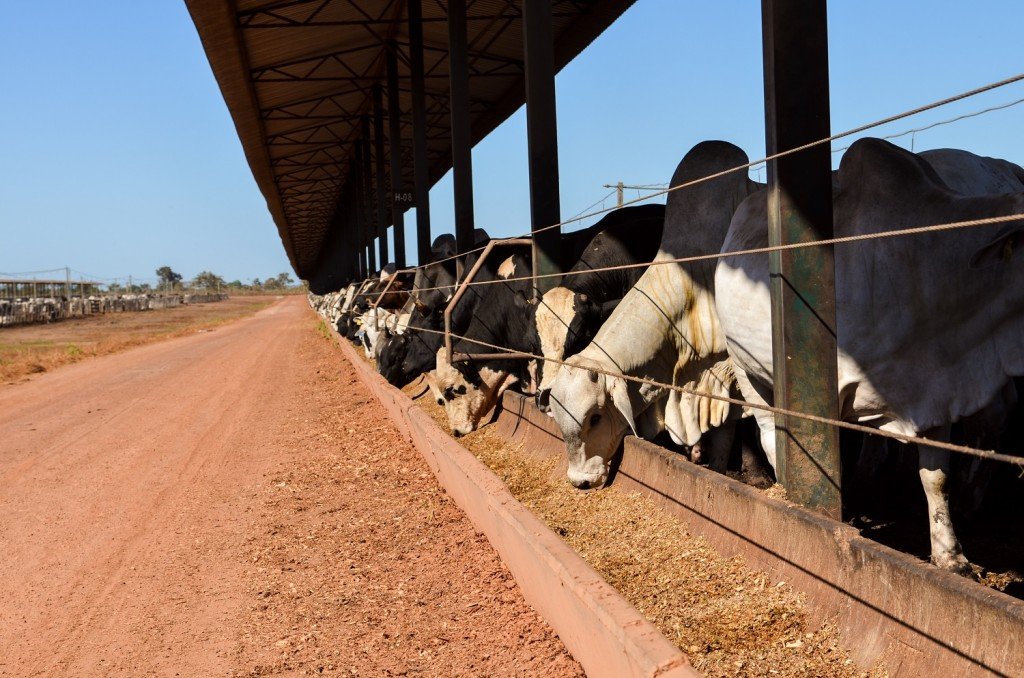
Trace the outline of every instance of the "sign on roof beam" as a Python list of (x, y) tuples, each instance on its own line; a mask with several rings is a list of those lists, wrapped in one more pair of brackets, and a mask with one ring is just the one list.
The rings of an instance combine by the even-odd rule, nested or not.
[[(824, 417), (838, 418), (836, 319), (833, 247), (817, 247), (773, 252), (769, 255), (774, 369), (774, 406)], [(826, 0), (762, 0), (762, 7), (767, 154), (772, 155), (830, 136), (830, 123)], [(773, 246), (832, 238), (833, 232), (831, 154), (827, 143), (768, 162), (769, 244)], [(776, 418), (777, 472), (789, 499), (819, 510), (836, 519), (841, 519), (841, 487), (838, 430), (828, 425), (782, 416)]]
[(470, 124), (466, 13), (466, 0), (450, 0), (448, 6), (449, 74), (449, 100), (452, 146), (454, 213), (457, 247), (458, 253), (472, 249), (474, 242), (474, 215), (472, 177), (472, 144)]
[(374, 125), (375, 192), (377, 212), (377, 234), (379, 238), (380, 254), (380, 261), (382, 267), (389, 263), (388, 238), (388, 211), (386, 207), (385, 180), (386, 182), (384, 143), (384, 116), (382, 88), (378, 85), (373, 87)]
[[(523, 10), (527, 129), (531, 218), (532, 230), (536, 231), (560, 222), (560, 207), (557, 138), (557, 126), (551, 0), (525, 0)], [(533, 269), (536, 275), (548, 275), (562, 272), (561, 241), (561, 228), (551, 228), (533, 235)], [(542, 294), (559, 284), (559, 278), (549, 277), (536, 281), (536, 294)]]
[(395, 261), (397, 268), (402, 269), (406, 268), (405, 234), (404, 227), (404, 212), (412, 197), (406, 194), (403, 185), (403, 173), (401, 127), (401, 110), (398, 86), (398, 71), (397, 44), (392, 42), (388, 44), (387, 57), (388, 114), (390, 153), (392, 220), (394, 228), (394, 239)]
[(413, 139), (414, 187), (413, 195), (415, 203), (417, 227), (417, 246), (418, 262), (421, 266), (430, 260), (432, 239), (431, 234), (429, 196), (429, 163), (427, 145), (427, 128), (428, 128), (424, 74), (423, 51), (422, 14), (421, 0), (408, 0), (409, 39), (409, 59), (411, 86)]

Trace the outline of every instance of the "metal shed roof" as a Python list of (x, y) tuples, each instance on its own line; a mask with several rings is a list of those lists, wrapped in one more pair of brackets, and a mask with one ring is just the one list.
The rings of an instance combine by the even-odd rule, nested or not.
[[(331, 229), (349, 229), (339, 202), (355, 163), (355, 143), (362, 139), (360, 120), (373, 112), (373, 87), (385, 85), (387, 51), (392, 44), (397, 50), (403, 139), (411, 140), (407, 0), (185, 0), (231, 114), (253, 174), (265, 198), (296, 274), (307, 279), (316, 275)], [(521, 0), (470, 0), (467, 11), (472, 142), (478, 142), (525, 103)], [(448, 103), (448, 50), (446, 1), (423, 1), (424, 68), (427, 94), (427, 138), (431, 186), (450, 169), (452, 163)], [(552, 0), (555, 68), (560, 70), (632, 4), (633, 0)], [(403, 142), (405, 186), (412, 186), (411, 143)]]

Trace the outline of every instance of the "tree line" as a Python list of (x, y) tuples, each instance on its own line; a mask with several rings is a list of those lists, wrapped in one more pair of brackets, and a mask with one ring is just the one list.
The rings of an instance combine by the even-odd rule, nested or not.
[(269, 277), (264, 280), (255, 277), (248, 282), (238, 280), (226, 281), (223, 277), (211, 271), (202, 271), (189, 281), (185, 281), (184, 277), (169, 266), (162, 266), (155, 271), (159, 282), (155, 287), (148, 283), (139, 283), (128, 285), (121, 285), (116, 282), (106, 285), (109, 293), (142, 293), (188, 289), (200, 289), (205, 291), (242, 292), (278, 292), (296, 289), (296, 282), (288, 272), (279, 273), (276, 277)]

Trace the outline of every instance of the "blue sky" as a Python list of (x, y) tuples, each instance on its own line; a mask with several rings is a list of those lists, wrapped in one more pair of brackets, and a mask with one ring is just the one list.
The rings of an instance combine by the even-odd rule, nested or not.
[[(0, 273), (68, 267), (99, 277), (149, 276), (166, 263), (187, 276), (209, 268), (229, 279), (271, 276), (290, 269), (279, 238), (252, 176), (184, 4), (171, 0), (103, 0), (99, 2), (55, 0), (7, 4), (0, 28), (0, 89), (5, 104), (0, 110), (0, 250)], [(753, 158), (764, 155), (760, 20), (758, 1), (641, 0), (557, 77), (562, 215), (571, 216), (608, 194), (602, 183), (666, 183), (681, 155), (701, 139), (720, 138), (739, 144)], [(829, 7), (832, 126), (836, 132), (1024, 71), (1019, 32), (1024, 23), (1024, 3), (1007, 1), (901, 0), (833, 0)], [(475, 221), (494, 235), (513, 235), (529, 230), (524, 114), (520, 111), (474, 149)], [(952, 146), (1024, 163), (1023, 105), (916, 134), (914, 149)], [(892, 125), (871, 134), (890, 134), (1024, 97), (1024, 85), (1019, 84)], [(431, 191), (434, 234), (452, 229), (450, 175)], [(407, 250), (415, 252), (410, 226)], [(911, 136), (896, 141), (909, 148)]]

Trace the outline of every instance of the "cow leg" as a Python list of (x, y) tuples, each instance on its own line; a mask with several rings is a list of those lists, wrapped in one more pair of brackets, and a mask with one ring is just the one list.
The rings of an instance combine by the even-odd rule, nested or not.
[(870, 487), (876, 480), (881, 469), (888, 457), (888, 439), (880, 436), (870, 435), (864, 435), (856, 468), (853, 475), (853, 483), (860, 487)]
[[(776, 459), (775, 434), (775, 414), (761, 409), (750, 408), (759, 429), (761, 445), (773, 470), (777, 474)], [(744, 371), (737, 368), (735, 372), (736, 383), (744, 400), (754, 405), (768, 405), (767, 400), (755, 386)], [(766, 387), (766, 393), (771, 394), (771, 387)]]
[(709, 466), (713, 470), (719, 473), (726, 473), (734, 441), (736, 428), (736, 421), (732, 419), (725, 422), (720, 426), (713, 428), (706, 434)]
[[(954, 532), (949, 510), (948, 493), (948, 479), (950, 464), (950, 452), (927, 446), (919, 446), (919, 472), (928, 507), (932, 560), (937, 567), (962, 575), (969, 575), (971, 569)], [(945, 426), (927, 432), (926, 437), (938, 440), (949, 439), (949, 427)]]

